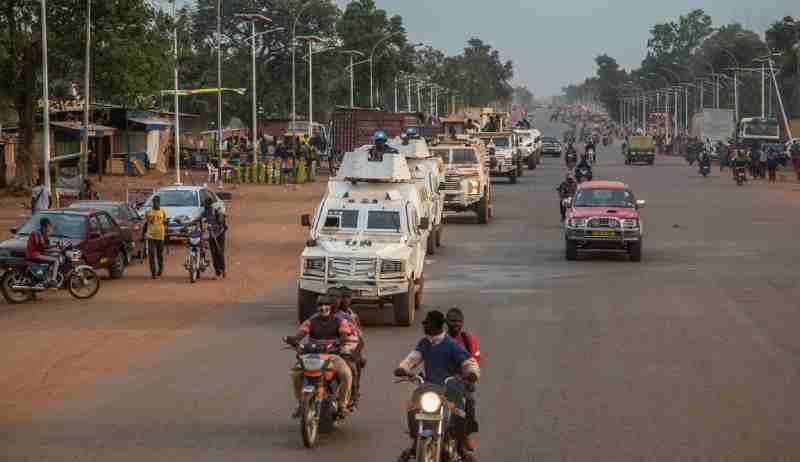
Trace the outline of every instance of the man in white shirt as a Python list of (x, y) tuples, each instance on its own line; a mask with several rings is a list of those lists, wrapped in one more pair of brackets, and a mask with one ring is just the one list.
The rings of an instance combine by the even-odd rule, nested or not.
[(44, 181), (44, 171), (40, 170), (36, 185), (32, 190), (31, 204), (32, 214), (34, 214), (39, 211), (49, 209), (51, 202), (51, 196), (50, 192), (43, 183)]

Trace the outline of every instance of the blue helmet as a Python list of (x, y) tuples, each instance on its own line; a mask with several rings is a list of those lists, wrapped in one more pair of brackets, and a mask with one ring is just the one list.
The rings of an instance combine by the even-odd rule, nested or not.
[(385, 142), (389, 139), (388, 138), (385, 132), (381, 130), (374, 133), (374, 141), (376, 142), (381, 141)]
[(408, 138), (417, 138), (418, 136), (418, 131), (416, 127), (410, 127), (406, 129), (406, 134)]

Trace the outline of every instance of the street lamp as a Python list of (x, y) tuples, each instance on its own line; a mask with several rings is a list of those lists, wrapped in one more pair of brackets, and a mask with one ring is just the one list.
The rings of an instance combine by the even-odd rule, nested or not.
[(370, 70), (370, 108), (374, 108), (374, 78), (373, 65), (374, 55), (377, 48), (380, 44), (391, 38), (402, 34), (402, 32), (394, 32), (384, 37), (374, 44), (369, 58)]
[(294, 133), (296, 118), (296, 39), (296, 30), (297, 24), (303, 12), (314, 3), (313, 0), (309, 0), (296, 12), (292, 25), (291, 43), (292, 49), (292, 125), (291, 129), (293, 134)]
[[(313, 43), (321, 42), (323, 40), (319, 36), (309, 35), (297, 36), (296, 39), (308, 41), (309, 82), (309, 99), (308, 130), (308, 139), (310, 140), (312, 136), (313, 112)], [(292, 133), (294, 133), (294, 123), (293, 121)]]
[[(258, 158), (256, 145), (257, 135), (257, 103), (256, 58), (256, 31), (255, 29), (257, 21), (268, 23), (272, 23), (271, 19), (259, 14), (235, 14), (234, 16), (244, 21), (249, 21), (251, 24), (251, 51), (252, 79), (252, 132), (251, 136), (252, 152), (252, 161), (256, 162)], [(284, 28), (278, 28), (281, 30)], [(274, 29), (274, 31), (279, 29)]]
[(175, 148), (176, 182), (177, 185), (181, 185), (181, 172), (180, 129), (179, 106), (179, 69), (178, 56), (179, 58), (178, 45), (178, 21), (176, 5), (176, 0), (172, 1), (174, 24), (174, 88), (175, 92), (174, 99), (175, 123), (175, 140), (174, 144)]
[(350, 63), (349, 67), (350, 71), (350, 107), (353, 108), (354, 106), (354, 61), (353, 63), (354, 56), (363, 57), (365, 53), (355, 50), (341, 50), (340, 53), (349, 55)]

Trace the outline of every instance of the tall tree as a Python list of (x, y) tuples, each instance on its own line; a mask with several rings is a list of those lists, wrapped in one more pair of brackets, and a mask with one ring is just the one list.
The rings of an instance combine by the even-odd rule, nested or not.
[[(786, 90), (784, 102), (787, 112), (787, 117), (797, 116), (800, 112), (800, 22), (795, 21), (794, 17), (788, 16), (779, 21), (773, 23), (767, 31), (766, 36), (770, 48), (782, 53), (778, 60), (778, 65), (780, 69), (780, 81)], [(793, 136), (800, 136), (798, 133)]]

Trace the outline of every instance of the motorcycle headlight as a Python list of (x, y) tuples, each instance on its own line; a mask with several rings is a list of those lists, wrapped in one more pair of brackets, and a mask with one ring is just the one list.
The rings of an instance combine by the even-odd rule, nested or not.
[(578, 228), (583, 227), (586, 225), (586, 219), (584, 218), (573, 218), (569, 220), (569, 226), (572, 227)]
[(437, 393), (433, 392), (426, 392), (422, 394), (420, 400), (420, 404), (423, 411), (429, 413), (433, 413), (437, 412), (440, 408), (442, 403), (440, 397)]

